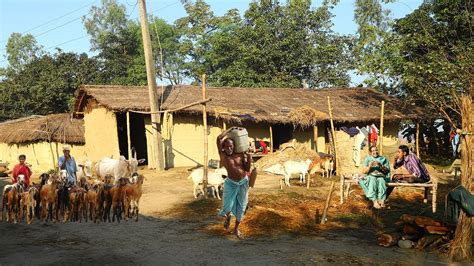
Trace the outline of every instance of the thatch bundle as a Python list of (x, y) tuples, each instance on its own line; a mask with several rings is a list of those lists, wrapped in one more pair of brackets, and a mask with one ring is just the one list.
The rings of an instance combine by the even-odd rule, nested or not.
[(71, 118), (70, 114), (65, 114), (54, 114), (46, 116), (42, 116), (36, 115), (14, 120), (7, 121), (0, 124), (0, 143), (14, 144), (35, 142), (42, 141), (50, 141), (74, 144), (85, 144), (84, 133), (84, 122), (81, 120)]
[(278, 164), (282, 164), (287, 161), (291, 160), (298, 161), (303, 161), (307, 159), (315, 159), (320, 157), (317, 153), (306, 146), (293, 140), (280, 146), (280, 150), (274, 153), (268, 155), (258, 160), (255, 164), (258, 170), (262, 171), (267, 168), (274, 165)]
[(306, 105), (303, 105), (303, 106), (295, 108), (289, 113), (288, 117), (293, 125), (296, 127), (299, 126), (302, 128), (305, 128), (316, 125), (317, 122), (327, 120), (327, 115), (324, 113)]

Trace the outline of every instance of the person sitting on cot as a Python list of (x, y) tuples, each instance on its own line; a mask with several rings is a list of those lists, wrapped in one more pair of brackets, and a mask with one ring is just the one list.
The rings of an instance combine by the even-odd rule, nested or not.
[(390, 178), (390, 166), (388, 161), (385, 156), (380, 156), (378, 150), (376, 146), (370, 146), (370, 154), (366, 158), (364, 162), (364, 168), (361, 173), (366, 174), (366, 176), (358, 182), (364, 192), (366, 197), (373, 202), (373, 207), (377, 209), (385, 208), (385, 204), (387, 188), (387, 183)]
[(408, 146), (404, 145), (400, 145), (395, 159), (394, 166), (395, 172), (392, 178), (394, 182), (395, 181), (400, 181), (410, 183), (424, 183), (430, 181), (430, 175), (428, 171), (422, 161), (414, 154), (410, 152)]

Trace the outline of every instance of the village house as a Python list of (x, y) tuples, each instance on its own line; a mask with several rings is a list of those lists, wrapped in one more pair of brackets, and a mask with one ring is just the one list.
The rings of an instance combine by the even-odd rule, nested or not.
[[(225, 88), (207, 87), (207, 97), (212, 99), (207, 105), (209, 152), (209, 159), (219, 159), (214, 141), (221, 131), (231, 126), (242, 126), (246, 128), (252, 141), (257, 140), (268, 141), (274, 150), (278, 149), (279, 145), (293, 139), (319, 152), (328, 152), (330, 129), (328, 106), (328, 95), (331, 101), (333, 118), (336, 128), (357, 126), (362, 127), (373, 123), (379, 127), (381, 114), (381, 102), (385, 101), (384, 116), (383, 141), (384, 154), (390, 158), (394, 155), (399, 143), (398, 136), (400, 121), (406, 119), (417, 120), (421, 113), (419, 108), (405, 105), (403, 101), (369, 88), (293, 89), (277, 88)], [(105, 156), (112, 156), (116, 158), (120, 155), (129, 156), (130, 147), (137, 151), (137, 158), (145, 158), (149, 168), (155, 168), (151, 135), (151, 117), (145, 113), (150, 111), (147, 86), (82, 85), (78, 90), (74, 110), (74, 117), (84, 120), (84, 137), (88, 158), (95, 161)], [(157, 89), (160, 96), (161, 113), (161, 128), (166, 168), (201, 165), (203, 161), (203, 128), (202, 105), (197, 105), (174, 112), (167, 112), (203, 99), (200, 86), (178, 85)], [(350, 172), (355, 169), (351, 159), (353, 138), (338, 129), (336, 134), (338, 154), (343, 172)], [(360, 157), (365, 158), (367, 148)]]

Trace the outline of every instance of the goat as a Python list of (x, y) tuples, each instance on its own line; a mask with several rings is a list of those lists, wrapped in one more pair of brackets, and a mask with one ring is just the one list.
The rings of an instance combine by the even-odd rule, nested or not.
[(34, 219), (36, 206), (37, 206), (37, 202), (36, 199), (39, 194), (39, 189), (35, 186), (30, 186), (28, 192), (24, 192), (20, 200), (20, 220), (21, 222), (24, 211), (26, 211), (26, 220), (28, 224), (31, 224)]
[(9, 222), (13, 219), (13, 220), (16, 225), (18, 218), (20, 201), (21, 195), (23, 192), (23, 187), (19, 182), (12, 185), (8, 185), (4, 187), (2, 199), (2, 220), (5, 207), (7, 208), (7, 214), (6, 221)]
[[(124, 203), (125, 219), (127, 222), (129, 215), (133, 216), (131, 217), (132, 219), (134, 214), (135, 216), (135, 221), (138, 221), (139, 206), (139, 202), (142, 195), (142, 187), (144, 180), (144, 176), (139, 174), (136, 178), (136, 182), (132, 184), (128, 184), (124, 186), (125, 196)], [(131, 214), (130, 215), (130, 210), (131, 210)]]
[(129, 182), (128, 178), (119, 178), (117, 185), (116, 185), (110, 189), (111, 200), (112, 206), (112, 222), (114, 222), (116, 217), (118, 222), (120, 223), (122, 210), (123, 210), (123, 202), (125, 195), (124, 186)]
[[(303, 183), (305, 182), (305, 176), (308, 172), (309, 166), (312, 162), (309, 158), (305, 161), (287, 161), (283, 164), (284, 174), (284, 182), (287, 186), (291, 186), (289, 181), (291, 177), (296, 174), (298, 174), (300, 178), (300, 182)], [(281, 179), (280, 181), (280, 186), (282, 190), (283, 188), (283, 184)]]
[(57, 190), (58, 186), (58, 177), (54, 175), (50, 177), (51, 183), (52, 184), (47, 184), (42, 187), (40, 191), (40, 196), (42, 213), (41, 218), (42, 218), (42, 222), (45, 222), (46, 216), (54, 222), (57, 220), (57, 216), (53, 217), (56, 212), (58, 199), (58, 194)]
[(94, 184), (89, 191), (87, 191), (86, 195), (85, 206), (86, 214), (85, 218), (87, 223), (87, 220), (88, 214), (91, 221), (97, 222), (97, 217), (100, 217), (100, 207), (101, 203), (100, 196), (102, 192), (103, 188), (103, 184)]
[[(223, 176), (227, 176), (227, 171), (226, 169), (222, 167), (217, 169), (213, 171), (209, 171), (208, 174), (208, 186), (211, 186), (213, 190), (213, 197), (216, 198), (221, 199), (219, 193), (219, 188), (223, 183), (224, 181)], [(188, 179), (192, 179), (193, 183), (194, 183), (193, 192), (195, 198), (197, 198), (196, 190), (199, 189), (204, 196), (204, 191), (202, 186), (201, 185), (203, 181), (203, 175), (204, 173), (202, 168), (199, 168), (199, 169), (192, 170), (194, 171), (188, 177)]]

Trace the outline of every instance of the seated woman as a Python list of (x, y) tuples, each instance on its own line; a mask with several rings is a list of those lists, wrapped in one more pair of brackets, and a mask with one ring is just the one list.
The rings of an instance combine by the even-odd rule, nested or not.
[(384, 208), (385, 206), (386, 193), (387, 189), (386, 183), (390, 181), (390, 166), (388, 160), (383, 156), (379, 156), (378, 150), (376, 146), (370, 146), (370, 154), (366, 158), (364, 162), (364, 167), (365, 167), (362, 171), (363, 174), (367, 174), (365, 178), (359, 181), (359, 184), (362, 188), (365, 194), (368, 199), (373, 201), (373, 206), (377, 209)]

